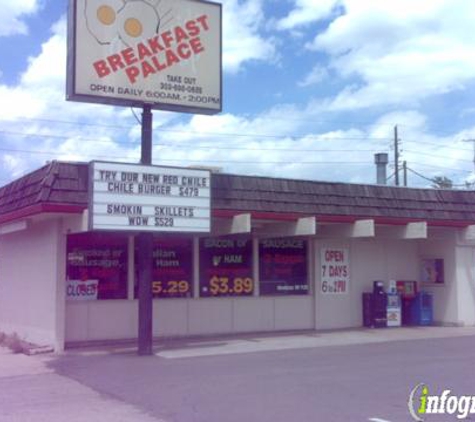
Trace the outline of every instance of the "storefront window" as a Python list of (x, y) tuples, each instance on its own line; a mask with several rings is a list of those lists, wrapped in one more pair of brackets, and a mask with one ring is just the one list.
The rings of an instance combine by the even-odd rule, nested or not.
[(218, 238), (206, 238), (200, 239), (200, 296), (205, 297), (240, 296), (248, 296), (252, 295), (254, 286), (252, 274), (252, 241), (250, 238), (230, 237), (220, 237)]
[(308, 293), (307, 258), (307, 241), (299, 238), (283, 238), (281, 239), (268, 239), (259, 241), (259, 269), (260, 291), (260, 295), (300, 295)]
[[(192, 239), (168, 237), (154, 240), (153, 255), (153, 260), (152, 287), (153, 297), (164, 298), (180, 298), (193, 296), (193, 244)], [(138, 274), (137, 267), (138, 259), (136, 258), (135, 296), (137, 297), (138, 293)]]
[(127, 299), (127, 238), (106, 234), (84, 233), (67, 236), (67, 278), (66, 295), (68, 300)]

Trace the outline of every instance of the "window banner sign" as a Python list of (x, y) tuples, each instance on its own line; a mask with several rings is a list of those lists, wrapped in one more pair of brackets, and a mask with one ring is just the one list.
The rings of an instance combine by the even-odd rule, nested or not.
[(66, 293), (66, 299), (69, 301), (73, 301), (96, 300), (98, 297), (98, 280), (67, 280)]
[(260, 295), (299, 295), (308, 293), (307, 264), (307, 240), (296, 238), (285, 238), (283, 239), (268, 239), (259, 241), (259, 273)]
[(127, 239), (87, 233), (87, 234), (70, 235), (68, 239), (67, 254), (67, 300), (118, 299), (126, 299), (127, 295)]
[(421, 264), (421, 283), (429, 283), (444, 284), (444, 260), (440, 258), (423, 258)]
[(222, 53), (221, 4), (207, 1), (190, 0), (69, 0), (67, 95), (67, 100), (135, 107), (141, 107), (148, 103), (152, 108), (171, 111), (212, 114), (222, 110)]
[(349, 248), (321, 248), (321, 294), (347, 294), (349, 291), (350, 273), (349, 262)]
[(222, 237), (217, 238), (204, 238), (200, 239), (200, 297), (233, 296), (251, 296), (253, 292), (252, 259), (252, 241), (250, 238)]
[(152, 289), (154, 297), (165, 298), (173, 298), (192, 297), (193, 275), (193, 256), (192, 239), (174, 238), (164, 238), (159, 240), (155, 240), (153, 250), (153, 274)]

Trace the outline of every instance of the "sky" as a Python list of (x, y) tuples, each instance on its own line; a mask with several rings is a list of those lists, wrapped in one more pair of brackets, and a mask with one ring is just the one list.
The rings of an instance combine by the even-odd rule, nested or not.
[[(389, 153), (388, 184), (395, 184), (394, 141), (396, 125), (401, 164), (407, 162), (408, 187), (431, 187), (433, 177), (449, 177), (460, 190), (474, 182), (475, 114), (475, 3), (468, 0), (223, 0), (223, 56), (223, 111), (211, 116), (154, 110), (153, 118), (153, 164), (172, 166), (212, 166), (228, 173), (327, 181), (375, 184), (374, 153)], [(100, 160), (136, 163), (140, 158), (140, 109), (65, 101), (68, 2), (64, 0), (0, 0), (2, 11), (0, 15), (0, 186), (5, 184), (54, 160), (86, 162)]]

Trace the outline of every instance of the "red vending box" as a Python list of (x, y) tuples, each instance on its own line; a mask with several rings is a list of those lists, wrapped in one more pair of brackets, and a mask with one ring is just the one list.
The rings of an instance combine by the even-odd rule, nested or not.
[(397, 292), (401, 295), (402, 307), (401, 311), (402, 315), (402, 325), (414, 325), (417, 323), (413, 319), (412, 307), (412, 303), (417, 295), (417, 281), (396, 281)]

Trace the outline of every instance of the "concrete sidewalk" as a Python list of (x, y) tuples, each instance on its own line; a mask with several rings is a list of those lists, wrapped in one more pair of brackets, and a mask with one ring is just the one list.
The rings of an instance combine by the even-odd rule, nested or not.
[(376, 343), (395, 341), (406, 341), (422, 339), (467, 336), (475, 336), (475, 327), (403, 327), (395, 329), (367, 329), (321, 332), (311, 332), (300, 334), (286, 334), (274, 336), (245, 336), (235, 339), (213, 339), (196, 343), (179, 343), (175, 345), (158, 345), (156, 355), (165, 358), (176, 358), (219, 355), (223, 354), (259, 352), (296, 349)]
[[(248, 353), (310, 348), (389, 342), (394, 341), (405, 341), (454, 337), (475, 336), (475, 327), (438, 327), (403, 327), (383, 329), (371, 329), (367, 328), (344, 330), (292, 332), (222, 335), (190, 338), (156, 339), (154, 343), (154, 355), (163, 358), (169, 359), (241, 353)], [(137, 348), (136, 341), (110, 342), (96, 344), (82, 345), (82, 347), (73, 347), (66, 350), (66, 354), (101, 355), (112, 353), (133, 353)]]
[(28, 356), (20, 354), (14, 354), (4, 347), (0, 347), (0, 422), (85, 422), (102, 422), (106, 421), (123, 422), (135, 421), (140, 422), (164, 422), (159, 419), (150, 416), (131, 405), (116, 399), (102, 395), (90, 388), (70, 378), (56, 374), (47, 364), (49, 360), (57, 358), (53, 355), (45, 356)]

